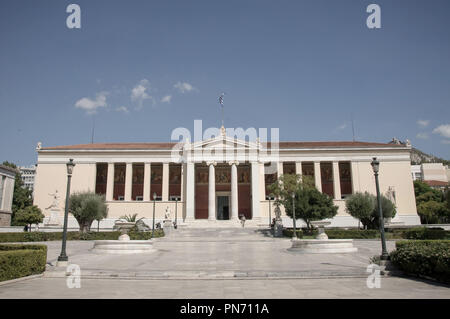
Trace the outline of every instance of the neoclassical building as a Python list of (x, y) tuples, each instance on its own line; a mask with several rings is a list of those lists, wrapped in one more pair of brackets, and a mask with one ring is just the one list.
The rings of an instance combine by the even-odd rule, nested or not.
[[(103, 143), (48, 147), (38, 146), (38, 163), (36, 172), (34, 203), (42, 209), (48, 220), (49, 214), (48, 207), (54, 205), (57, 192), (61, 222), (64, 207), (67, 177), (66, 164), (70, 158), (75, 161), (71, 186), (71, 193), (90, 190), (105, 195), (109, 210), (108, 219), (102, 222), (103, 227), (110, 227), (119, 216), (136, 213), (150, 222), (155, 204), (156, 220), (162, 220), (166, 211), (170, 211), (173, 220), (176, 211), (178, 222), (201, 226), (237, 223), (239, 216), (244, 215), (250, 224), (269, 224), (269, 204), (271, 209), (270, 215), (274, 218), (274, 209), (267, 187), (283, 174), (297, 174), (311, 176), (319, 190), (333, 198), (339, 209), (338, 215), (332, 220), (332, 226), (356, 226), (358, 222), (345, 212), (345, 198), (353, 193), (366, 191), (375, 194), (375, 181), (371, 165), (372, 158), (376, 156), (381, 163), (379, 177), (381, 191), (392, 199), (398, 208), (394, 221), (407, 225), (421, 224), (416, 209), (410, 162), (410, 146), (363, 142), (286, 142), (272, 143), (250, 142), (229, 137), (223, 130), (220, 136), (196, 142), (170, 143)], [(290, 224), (290, 218), (284, 216), (284, 223)], [(76, 223), (72, 217), (70, 223)]]

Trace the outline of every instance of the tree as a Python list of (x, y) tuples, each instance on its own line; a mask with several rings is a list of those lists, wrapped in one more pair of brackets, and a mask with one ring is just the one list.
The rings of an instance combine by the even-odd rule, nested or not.
[(42, 222), (44, 218), (44, 216), (41, 211), (38, 207), (33, 205), (34, 206), (29, 206), (22, 209), (17, 212), (15, 217), (18, 224), (25, 225), (30, 225), (29, 229), (31, 230), (31, 225), (34, 224), (38, 224)]
[[(380, 225), (379, 218), (379, 213), (377, 197), (367, 192), (363, 193), (356, 193), (348, 198), (346, 201), (346, 208), (348, 213), (352, 216), (359, 219), (365, 228), (370, 229), (378, 229)], [(395, 217), (396, 212), (396, 208), (393, 202), (385, 196), (381, 194), (381, 206), (384, 219), (391, 218)]]
[(422, 202), (417, 206), (417, 210), (419, 215), (421, 219), (421, 223), (429, 224), (435, 224), (445, 222), (448, 214), (448, 210), (445, 203), (442, 203), (434, 201), (429, 201), (427, 202)]
[(96, 194), (92, 192), (79, 192), (71, 195), (69, 199), (69, 209), (70, 213), (74, 216), (78, 223), (80, 227), (80, 232), (86, 232), (90, 231), (91, 224), (95, 220), (100, 220), (107, 217), (108, 209), (103, 195)]
[(312, 179), (306, 176), (301, 177), (300, 175), (288, 174), (279, 177), (279, 178), (275, 183), (271, 185), (269, 189), (277, 198), (275, 202), (276, 205), (283, 205), (287, 215), (293, 218), (292, 199), (292, 194), (295, 193), (294, 205), (295, 203), (295, 216), (304, 220), (310, 230), (311, 228), (311, 221), (324, 219), (334, 217), (337, 213), (338, 207), (333, 205), (333, 200), (329, 196), (318, 191), (315, 187)]
[(371, 217), (373, 212), (375, 208), (375, 197), (371, 194), (367, 192), (361, 193), (362, 192), (357, 192), (346, 199), (345, 203), (346, 207), (346, 211), (353, 217), (360, 220), (364, 228), (368, 228), (371, 223), (373, 218)]
[[(21, 173), (18, 171), (15, 176), (15, 180), (12, 205), (11, 226), (19, 226), (22, 224), (16, 220), (16, 215), (18, 211), (26, 208), (33, 205), (32, 191), (28, 189), (23, 187), (23, 182), (21, 178)], [(16, 165), (7, 161), (3, 161), (3, 165), (16, 169), (18, 169)]]

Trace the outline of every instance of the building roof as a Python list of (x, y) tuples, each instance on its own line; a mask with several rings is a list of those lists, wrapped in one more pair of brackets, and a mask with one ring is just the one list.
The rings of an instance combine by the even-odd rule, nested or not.
[[(61, 150), (170, 150), (178, 143), (172, 142), (166, 142), (164, 143), (102, 143), (84, 144), (60, 146), (46, 147), (41, 148), (41, 150), (52, 150), (56, 151)], [(365, 147), (369, 148), (376, 147), (382, 147), (391, 148), (393, 147), (404, 148), (404, 145), (397, 145), (385, 143), (362, 142), (358, 141), (328, 141), (324, 142), (279, 142), (278, 144), (280, 149), (323, 148), (358, 148)], [(265, 147), (271, 147), (271, 142), (261, 144)]]
[(432, 187), (445, 187), (449, 185), (449, 183), (447, 182), (435, 180), (424, 180), (425, 183)]
[(18, 169), (13, 168), (5, 165), (0, 164), (0, 169), (4, 170), (5, 171), (9, 172), (13, 174), (15, 174), (19, 172)]

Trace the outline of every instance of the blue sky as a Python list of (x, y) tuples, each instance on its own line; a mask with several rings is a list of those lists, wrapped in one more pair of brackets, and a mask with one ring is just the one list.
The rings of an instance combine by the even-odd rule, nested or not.
[[(220, 109), (216, 98), (225, 91), (225, 127), (280, 127), (280, 141), (352, 140), (351, 117), (353, 113), (357, 140), (387, 142), (393, 137), (411, 140), (414, 147), (450, 160), (450, 1), (370, 1), (354, 0), (326, 1), (206, 0), (161, 1), (41, 0), (37, 1), (1, 0), (0, 8), (0, 161), (7, 160), (23, 165), (33, 164), (36, 160), (35, 146), (40, 140), (44, 146), (90, 143), (93, 117), (96, 123), (95, 142), (134, 142), (169, 141), (172, 130), (178, 126), (193, 130), (194, 119), (203, 119), (203, 127), (220, 126)], [(66, 8), (71, 2), (81, 6), (81, 29), (68, 29)], [(372, 2), (381, 6), (381, 29), (368, 29), (366, 8)]]

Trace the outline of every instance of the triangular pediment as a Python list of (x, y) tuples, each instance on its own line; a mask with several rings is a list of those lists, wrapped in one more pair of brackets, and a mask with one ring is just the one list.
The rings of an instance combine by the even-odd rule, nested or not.
[(234, 138), (227, 136), (220, 136), (209, 139), (192, 143), (191, 148), (194, 149), (211, 149), (209, 150), (219, 149), (223, 150), (228, 149), (239, 149), (243, 150), (258, 149), (257, 143), (250, 142)]

